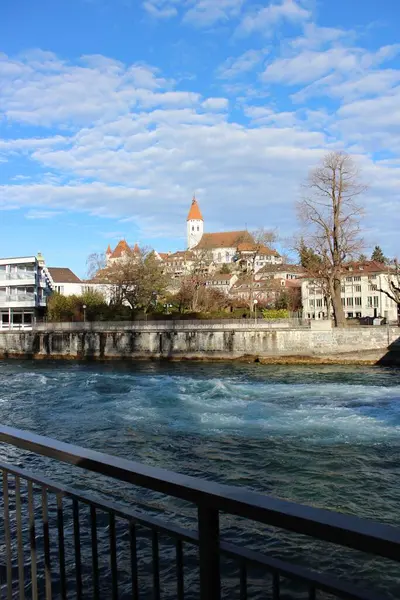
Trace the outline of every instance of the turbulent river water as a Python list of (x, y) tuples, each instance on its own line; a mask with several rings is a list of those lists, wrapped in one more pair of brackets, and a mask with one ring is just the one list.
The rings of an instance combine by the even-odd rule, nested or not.
[[(250, 488), (286, 499), (400, 525), (400, 371), (375, 367), (319, 366), (303, 367), (229, 363), (161, 363), (87, 364), (52, 362), (12, 362), (0, 362), (0, 411), (2, 423), (94, 449), (192, 475)], [(274, 538), (269, 530), (267, 545), (259, 528), (243, 534), (282, 557), (315, 567), (348, 571), (349, 557), (321, 544), (299, 546), (290, 535)], [(355, 556), (350, 578), (356, 582), (367, 581), (394, 597), (400, 596), (400, 571), (392, 565)], [(88, 475), (76, 475), (71, 468), (61, 469), (47, 462), (44, 466), (49, 475), (80, 487), (91, 487), (107, 496), (112, 492), (121, 502), (132, 503), (133, 497), (127, 489)], [(175, 505), (141, 492), (139, 498), (168, 515), (180, 512)], [(5, 447), (1, 449), (3, 459), (26, 466), (25, 455)], [(242, 532), (236, 525), (226, 530), (233, 542)], [(29, 468), (40, 467), (40, 459), (29, 459)], [(256, 584), (253, 597), (265, 597)]]

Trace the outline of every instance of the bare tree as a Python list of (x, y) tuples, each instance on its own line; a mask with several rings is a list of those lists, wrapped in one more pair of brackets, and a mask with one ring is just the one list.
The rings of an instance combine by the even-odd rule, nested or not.
[(89, 279), (95, 278), (100, 271), (105, 268), (106, 262), (104, 254), (100, 253), (93, 253), (88, 256), (86, 263), (87, 267), (87, 274)]
[(351, 156), (342, 152), (334, 152), (326, 154), (320, 165), (311, 171), (304, 187), (306, 192), (303, 198), (298, 204), (298, 211), (301, 222), (305, 225), (304, 242), (318, 258), (315, 272), (311, 272), (310, 275), (325, 282), (332, 303), (335, 325), (342, 327), (346, 325), (345, 316), (341, 300), (341, 281), (344, 263), (355, 258), (360, 252), (362, 245), (360, 226), (360, 221), (362, 210), (355, 200), (367, 188), (361, 181), (359, 172)]
[(192, 251), (187, 251), (188, 257), (186, 264), (185, 274), (180, 279), (181, 284), (180, 289), (177, 295), (179, 305), (194, 312), (200, 310), (202, 302), (203, 293), (203, 289), (205, 285), (206, 277), (212, 268), (212, 253), (206, 249), (196, 249)]
[(270, 246), (276, 241), (277, 237), (276, 231), (261, 228), (251, 233), (252, 242), (246, 240), (238, 243), (237, 255), (238, 259), (237, 262), (245, 276), (248, 289), (248, 298), (245, 302), (249, 305), (250, 311), (254, 310), (254, 301), (257, 300), (255, 292), (255, 285), (254, 276), (257, 270), (257, 261), (261, 255), (271, 251)]
[(378, 288), (378, 292), (379, 291), (383, 293), (397, 304), (399, 311), (400, 307), (400, 266), (397, 259), (394, 259), (391, 265), (389, 263), (387, 269), (387, 288)]
[(161, 264), (154, 252), (144, 249), (126, 251), (122, 257), (113, 261), (98, 273), (97, 279), (109, 285), (111, 285), (114, 291), (113, 303), (117, 305), (129, 305), (132, 310), (141, 309), (146, 313), (153, 304), (154, 306), (160, 296), (162, 297), (166, 289), (166, 279), (163, 273)]

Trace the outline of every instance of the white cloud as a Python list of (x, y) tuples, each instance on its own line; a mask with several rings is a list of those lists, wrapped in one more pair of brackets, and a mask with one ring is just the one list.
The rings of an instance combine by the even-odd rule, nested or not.
[(191, 8), (184, 14), (184, 21), (201, 27), (204, 26), (209, 26), (221, 21), (223, 22), (238, 16), (240, 13), (244, 0), (196, 0)]
[(263, 125), (273, 125), (277, 127), (292, 127), (298, 124), (300, 124), (296, 115), (294, 112), (278, 112), (268, 107), (252, 106), (247, 106), (244, 111), (246, 116), (250, 118), (253, 124), (258, 126)]
[(202, 106), (205, 110), (216, 111), (226, 110), (227, 109), (229, 105), (229, 101), (225, 98), (215, 98), (211, 97), (213, 98), (209, 98), (202, 103)]
[(239, 28), (239, 32), (246, 35), (256, 32), (260, 32), (266, 35), (271, 33), (274, 27), (284, 21), (301, 23), (310, 18), (311, 12), (301, 6), (297, 0), (280, 0), (277, 2), (271, 2), (265, 7), (258, 9), (252, 14), (247, 14), (243, 19)]
[(352, 31), (345, 30), (338, 28), (319, 27), (315, 23), (309, 22), (310, 23), (305, 23), (302, 35), (291, 40), (289, 44), (291, 48), (299, 50), (306, 49), (318, 49), (325, 46), (346, 38), (347, 44), (354, 35)]
[(54, 146), (61, 145), (67, 142), (67, 138), (63, 136), (57, 135), (56, 136), (47, 138), (36, 138), (14, 139), (0, 139), (0, 151), (14, 152), (25, 151), (30, 151), (34, 150), (38, 148), (48, 148)]
[(178, 13), (176, 6), (177, 3), (176, 0), (147, 0), (143, 3), (143, 7), (147, 13), (156, 18), (161, 18), (161, 19), (173, 17), (177, 15)]
[(146, 12), (153, 17), (160, 19), (165, 19), (178, 16), (181, 12), (183, 22), (198, 27), (207, 27), (237, 17), (240, 13), (243, 4), (246, 0), (144, 0), (143, 7)]
[[(369, 144), (393, 141), (390, 148), (396, 150), (395, 127), (400, 120), (398, 91), (389, 90), (379, 99), (344, 103), (336, 116), (320, 108), (314, 110), (279, 108), (276, 96), (262, 107), (260, 98), (255, 106), (247, 97), (244, 109), (251, 126), (235, 122), (231, 114), (227, 113), (228, 100), (222, 97), (204, 97), (194, 91), (179, 89), (150, 66), (142, 65), (129, 66), (98, 56), (86, 57), (78, 64), (71, 65), (51, 56), (37, 54), (34, 58), (2, 59), (4, 65), (11, 65), (0, 93), (0, 106), (9, 120), (46, 126), (50, 123), (56, 131), (67, 123), (74, 125), (70, 135), (36, 134), (33, 138), (0, 140), (0, 150), (6, 157), (18, 151), (35, 163), (35, 181), (19, 179), (0, 186), (0, 207), (18, 207), (28, 210), (28, 219), (59, 212), (74, 211), (123, 219), (142, 229), (143, 235), (183, 235), (188, 202), (195, 188), (201, 202), (207, 227), (238, 227), (275, 226), (288, 235), (294, 226), (293, 207), (301, 181), (327, 148), (353, 145), (364, 152), (366, 140)], [(400, 166), (395, 163), (375, 165), (370, 157), (364, 156), (363, 167), (373, 182), (373, 191), (364, 201), (370, 212), (379, 207), (379, 213), (373, 217), (379, 222), (393, 222), (393, 203), (400, 201)], [(363, 75), (380, 73), (372, 66), (395, 51), (376, 52), (367, 59), (361, 50), (347, 49), (358, 67), (354, 70), (345, 68), (339, 72)], [(299, 54), (313, 53), (311, 49), (301, 49)], [(364, 90), (375, 84), (364, 81)], [(349, 83), (351, 79), (342, 79), (341, 84)], [(82, 112), (82, 97), (87, 110)], [(289, 81), (294, 77), (288, 67)]]
[(267, 52), (264, 50), (248, 50), (240, 56), (236, 58), (229, 58), (221, 65), (217, 71), (217, 75), (222, 79), (232, 79), (237, 77), (254, 69), (255, 66), (260, 63), (260, 62)]
[(267, 66), (262, 76), (264, 81), (274, 83), (281, 83), (292, 85), (308, 83), (314, 81), (330, 72), (337, 71), (352, 71), (359, 65), (358, 52), (349, 50), (345, 48), (332, 48), (323, 52), (305, 50), (293, 57), (276, 59)]
[(45, 220), (54, 218), (62, 214), (60, 211), (40, 210), (38, 210), (32, 209), (25, 214), (25, 218), (33, 220)]
[[(62, 126), (83, 124), (98, 119), (108, 119), (127, 112), (137, 105), (145, 106), (181, 104), (185, 97), (188, 102), (196, 101), (194, 96), (186, 93), (166, 91), (162, 93), (158, 90), (170, 88), (173, 83), (157, 76), (157, 71), (153, 68), (143, 65), (132, 65), (126, 68), (118, 62), (97, 56), (85, 56), (82, 61), (83, 65), (73, 65), (52, 61), (53, 68), (48, 70), (49, 56), (41, 63), (36, 54), (31, 64), (29, 56), (21, 58), (19, 62), (11, 59), (7, 62), (3, 57), (3, 64), (17, 65), (21, 70), (18, 77), (12, 71), (2, 78), (2, 86), (0, 90), (0, 110), (8, 119), (38, 125), (50, 126), (55, 123)], [(58, 70), (53, 66), (58, 63)]]

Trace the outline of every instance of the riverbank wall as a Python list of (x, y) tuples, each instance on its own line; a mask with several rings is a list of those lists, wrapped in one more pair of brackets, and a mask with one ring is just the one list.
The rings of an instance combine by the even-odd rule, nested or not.
[(49, 324), (38, 326), (32, 331), (0, 331), (0, 358), (76, 359), (181, 359), (213, 360), (245, 359), (263, 362), (319, 363), (324, 362), (400, 364), (400, 327), (351, 327), (344, 329), (333, 329), (320, 324), (307, 327), (289, 327), (263, 323), (217, 324), (173, 322), (139, 324), (125, 323), (87, 323)]

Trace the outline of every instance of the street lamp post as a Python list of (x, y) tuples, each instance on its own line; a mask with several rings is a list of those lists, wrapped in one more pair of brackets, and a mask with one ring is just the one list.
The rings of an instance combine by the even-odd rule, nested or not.
[(86, 311), (87, 305), (85, 304), (84, 303), (83, 308), (84, 322), (86, 322)]
[(255, 298), (253, 302), (254, 304), (254, 323), (256, 326), (257, 320), (257, 308), (258, 300), (256, 299)]

